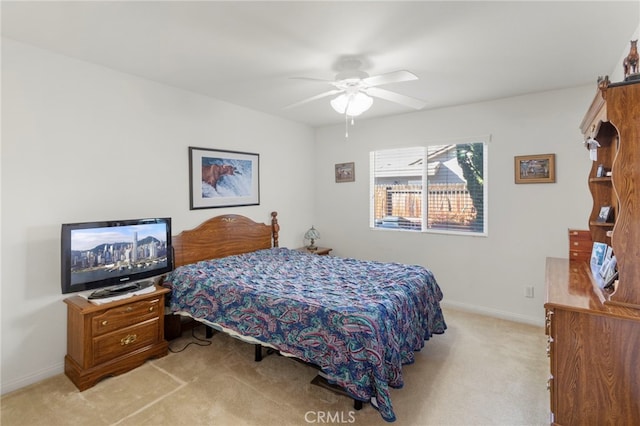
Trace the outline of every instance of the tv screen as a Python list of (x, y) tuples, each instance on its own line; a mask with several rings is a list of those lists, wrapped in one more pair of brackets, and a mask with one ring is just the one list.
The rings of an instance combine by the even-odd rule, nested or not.
[(143, 219), (63, 224), (61, 234), (61, 285), (63, 294), (105, 287), (143, 280), (170, 272), (173, 268), (171, 241), (171, 218), (151, 218)]

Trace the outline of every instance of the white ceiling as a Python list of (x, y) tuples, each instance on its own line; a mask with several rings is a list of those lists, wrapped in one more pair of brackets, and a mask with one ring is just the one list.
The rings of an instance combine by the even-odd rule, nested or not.
[[(419, 80), (382, 86), (387, 89), (426, 101), (428, 109), (474, 102), (592, 83), (595, 87), (597, 76), (611, 73), (613, 64), (628, 50), (629, 41), (640, 22), (640, 1), (505, 2), (413, 1), (238, 2), (188, 1), (92, 2), (23, 1), (13, 2), (2, 0), (1, 7), (3, 36), (62, 54), (313, 126), (341, 123), (345, 119), (330, 108), (327, 98), (292, 109), (283, 109), (287, 105), (330, 89), (328, 83), (293, 79), (289, 77), (306, 77), (332, 80), (337, 72), (336, 63), (341, 57), (356, 56), (364, 60), (364, 70), (372, 76), (405, 68), (419, 76)], [(409, 112), (413, 110), (377, 99), (361, 119)]]

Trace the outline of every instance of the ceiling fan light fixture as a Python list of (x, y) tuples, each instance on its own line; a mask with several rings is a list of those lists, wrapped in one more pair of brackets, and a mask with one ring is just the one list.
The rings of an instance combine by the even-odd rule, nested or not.
[(333, 109), (337, 112), (351, 117), (355, 117), (360, 115), (371, 107), (373, 102), (373, 98), (360, 91), (353, 93), (344, 93), (331, 100), (330, 103)]

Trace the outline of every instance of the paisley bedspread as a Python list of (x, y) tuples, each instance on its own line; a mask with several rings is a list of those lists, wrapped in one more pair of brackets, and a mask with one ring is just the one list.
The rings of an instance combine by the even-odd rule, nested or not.
[(431, 336), (445, 332), (446, 326), (440, 306), (442, 293), (432, 273), (422, 266), (378, 262), (309, 254), (284, 248), (274, 248), (245, 254), (200, 262), (176, 268), (165, 281), (172, 290), (170, 308), (172, 312), (185, 312), (197, 319), (204, 319), (266, 343), (300, 359), (316, 365), (337, 384), (358, 400), (368, 401), (373, 397), (383, 418), (388, 421), (395, 420), (388, 387), (403, 387), (402, 365), (414, 362), (414, 351), (420, 350)]

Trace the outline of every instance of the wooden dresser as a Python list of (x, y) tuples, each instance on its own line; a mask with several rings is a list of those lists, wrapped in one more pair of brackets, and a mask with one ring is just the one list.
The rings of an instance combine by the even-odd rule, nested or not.
[[(551, 423), (561, 425), (640, 425), (640, 190), (640, 81), (611, 84), (605, 79), (600, 82), (595, 98), (581, 125), (585, 139), (594, 138), (601, 144), (587, 181), (594, 203), (588, 221), (592, 241), (606, 244), (612, 247), (617, 260), (618, 279), (611, 290), (603, 290), (598, 270), (592, 271), (589, 261), (549, 258), (546, 265), (546, 330), (551, 373), (548, 383), (550, 393)], [(602, 206), (610, 206), (614, 212), (612, 220), (602, 221), (597, 218)], [(573, 254), (570, 259), (584, 257)], [(597, 172), (599, 168), (611, 173)], [(584, 153), (586, 162), (590, 158)]]
[(65, 373), (78, 388), (82, 391), (93, 386), (101, 379), (108, 376), (121, 374), (139, 366), (149, 358), (165, 356), (168, 352), (168, 344), (164, 337), (164, 298), (169, 289), (157, 286), (154, 292), (100, 305), (94, 304), (79, 296), (74, 296), (64, 300), (68, 307), (67, 330), (67, 354), (65, 358)]
[(547, 352), (550, 358), (550, 376), (548, 386), (550, 391), (551, 423), (559, 425), (635, 425), (640, 421), (640, 310), (606, 304), (607, 295), (598, 288), (587, 263), (549, 257), (546, 266), (546, 331), (548, 342)]

